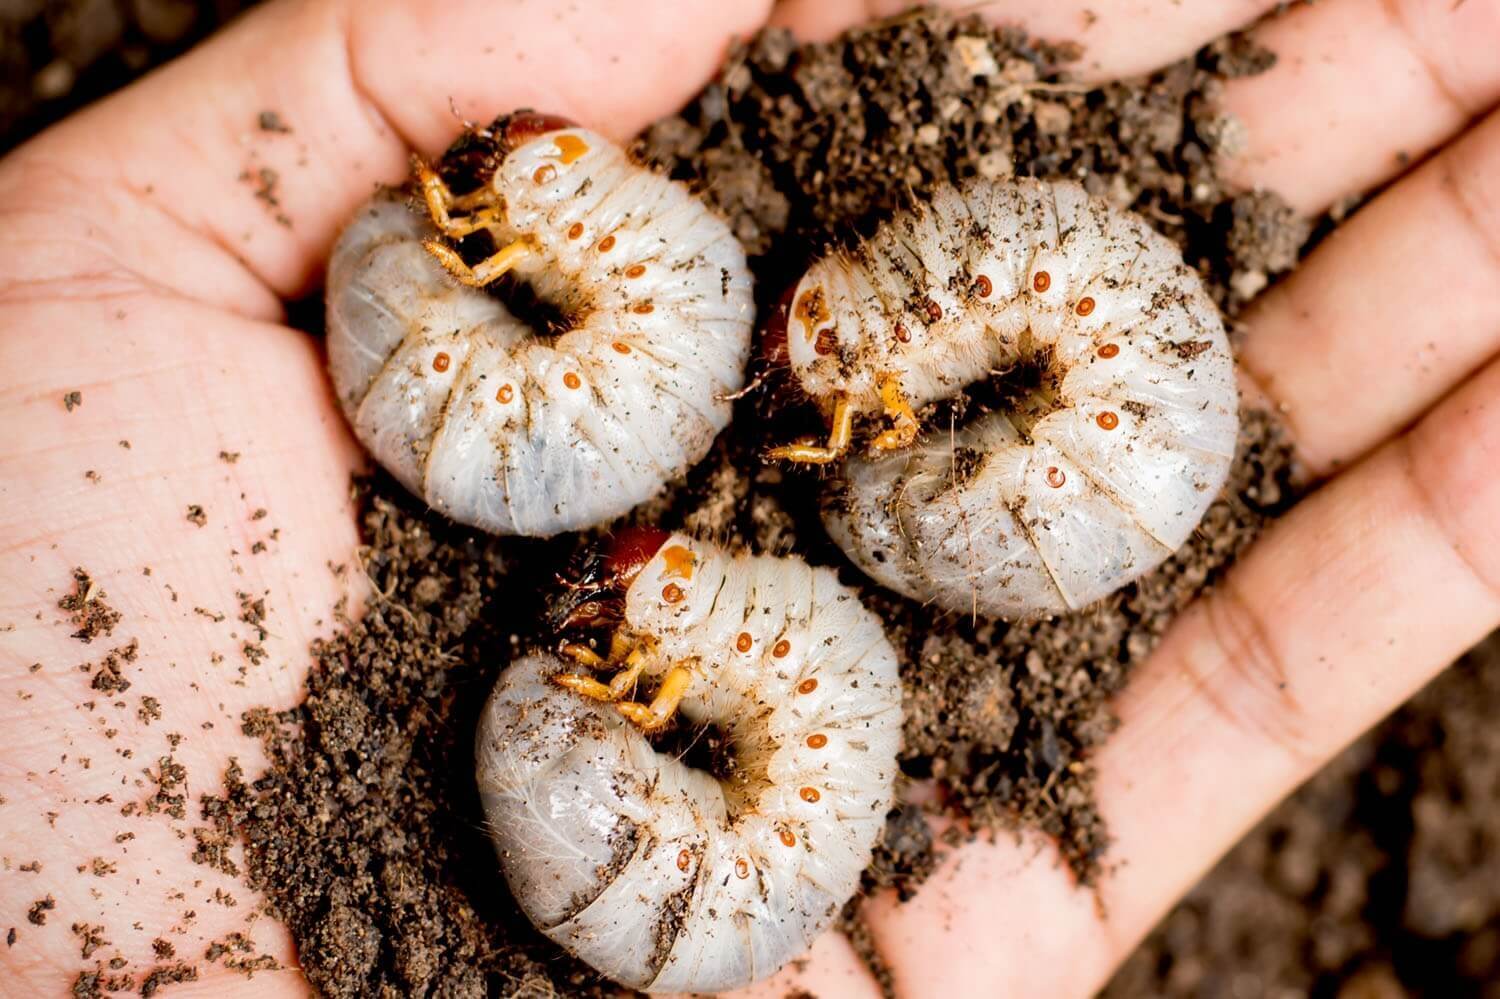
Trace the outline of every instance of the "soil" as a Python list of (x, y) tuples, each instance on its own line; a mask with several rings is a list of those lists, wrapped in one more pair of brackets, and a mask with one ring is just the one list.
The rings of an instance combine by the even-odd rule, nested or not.
[[(265, 890), (295, 935), (305, 971), (327, 995), (603, 995), (617, 992), (537, 935), (503, 891), (470, 778), (472, 735), (479, 706), (505, 661), (541, 634), (549, 592), (541, 583), (565, 572), (595, 538), (545, 543), (495, 540), (440, 521), (383, 476), (359, 484), (365, 546), (359, 559), (377, 594), (365, 614), (319, 648), (305, 703), (287, 713), (252, 712), (244, 726), (265, 741), (274, 766), (251, 785), (233, 768), (221, 792), (187, 804), (183, 769), (168, 755), (157, 762), (158, 808), (201, 814), (195, 860), (223, 867), (233, 837), (247, 840), (246, 881)], [(1299, 258), (1311, 231), (1272, 194), (1235, 195), (1217, 181), (1212, 154), (1236, 149), (1239, 126), (1214, 108), (1223, 78), (1266, 69), (1273, 56), (1230, 38), (1148, 78), (1086, 90), (1067, 81), (1069, 50), (949, 17), (902, 17), (826, 45), (798, 46), (782, 33), (762, 34), (734, 53), (717, 80), (682, 113), (650, 128), (637, 152), (694, 185), (726, 216), (751, 252), (764, 311), (821, 248), (856, 237), (910, 195), (941, 179), (1018, 174), (1073, 177), (1122, 206), (1133, 207), (1181, 245), (1229, 316)], [(1500, 702), (1500, 641), (1477, 651), (1272, 814), (1173, 913), (1122, 969), (1106, 995), (1474, 995), (1500, 974), (1500, 738), (1489, 721)], [(1202, 591), (1267, 522), (1292, 504), (1290, 453), (1272, 419), (1248, 413), (1231, 482), (1187, 548), (1158, 571), (1085, 613), (1012, 627), (941, 616), (862, 583), (823, 534), (816, 514), (817, 476), (762, 465), (763, 447), (814, 430), (817, 420), (775, 382), (747, 397), (710, 459), (634, 518), (837, 566), (887, 622), (908, 682), (904, 773), (938, 784), (940, 807), (972, 827), (1034, 825), (1056, 835), (1082, 882), (1096, 877), (1109, 836), (1093, 808), (1088, 754), (1113, 728), (1107, 703), (1186, 601)], [(0, 8), (0, 149), (185, 46), (244, 5), (223, 0), (37, 0)], [(918, 807), (894, 811), (866, 882), (909, 892), (932, 867), (935, 844)], [(81, 569), (65, 603), (83, 642), (109, 633), (118, 619)], [(107, 683), (124, 682), (125, 647), (92, 666)], [(195, 964), (164, 964), (152, 988), (196, 976)], [(230, 939), (216, 958), (263, 964)], [(109, 986), (103, 970), (80, 975), (81, 995)], [(241, 619), (254, 628), (258, 596), (245, 595)], [(447, 167), (462, 174), (474, 158), (455, 155)], [(50, 896), (27, 914), (43, 921)], [(81, 927), (81, 946), (104, 928)]]

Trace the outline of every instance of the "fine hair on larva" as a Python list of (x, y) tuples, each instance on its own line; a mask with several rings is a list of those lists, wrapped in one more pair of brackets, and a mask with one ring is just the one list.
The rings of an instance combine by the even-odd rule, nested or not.
[(680, 698), (674, 705), (691, 724), (715, 724), (731, 744), (734, 776), (721, 780), (653, 747), (638, 722), (652, 712), (642, 704), (611, 703), (602, 685), (569, 672), (576, 664), (547, 651), (525, 655), (504, 672), (482, 714), (476, 744), (478, 787), (502, 868), (520, 907), (544, 934), (621, 985), (652, 992), (727, 990), (764, 978), (803, 952), (853, 895), (892, 804), (902, 720), (897, 658), (877, 618), (827, 568), (814, 568), (797, 558), (739, 555), (682, 534), (655, 532), (622, 563), (623, 603), (611, 642), (632, 670), (627, 682), (658, 681), (656, 709), (670, 685)]
[[(520, 113), (496, 125), (500, 159), (479, 190), (455, 196), (437, 173), (418, 162), (416, 183), (428, 210), (420, 215), (396, 192), (380, 192), (356, 215), (331, 252), (327, 297), (328, 358), (337, 396), (360, 441), (402, 484), (452, 519), (497, 533), (542, 536), (600, 525), (631, 510), (702, 458), (731, 417), (730, 396), (743, 385), (753, 319), (752, 281), (743, 251), (725, 223), (680, 184), (631, 161), (624, 151), (598, 134), (548, 116)], [(484, 288), (509, 273), (566, 316), (566, 330), (536, 331)], [(498, 251), (472, 266), (452, 247), (456, 240), (487, 231)]]
[[(1013, 619), (1085, 607), (1160, 564), (1188, 539), (1225, 481), (1238, 436), (1238, 402), (1233, 359), (1219, 312), (1177, 247), (1133, 213), (1116, 210), (1075, 182), (1022, 181), (942, 186), (877, 229), (871, 238), (814, 263), (792, 292), (786, 351), (796, 381), (827, 413), (834, 426), (827, 446), (795, 445), (772, 453), (795, 461), (842, 462), (842, 479), (825, 494), (824, 521), (832, 537), (869, 576), (902, 594), (958, 612)], [(968, 422), (923, 433), (916, 411), (982, 385), (1005, 387), (999, 398), (971, 397)], [(867, 453), (849, 454), (853, 420), (873, 415), (885, 426)]]

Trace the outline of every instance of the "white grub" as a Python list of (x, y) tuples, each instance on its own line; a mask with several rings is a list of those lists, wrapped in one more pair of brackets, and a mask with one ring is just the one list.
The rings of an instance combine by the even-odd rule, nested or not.
[(679, 184), (630, 161), (623, 151), (596, 133), (568, 126), (536, 134), (533, 126), (499, 164), (486, 196), (495, 216), (484, 224), (499, 246), (517, 244), (526, 252), (508, 269), (571, 319), (571, 328), (557, 335), (538, 334), (483, 289), (458, 282), (423, 245), (440, 231), (389, 192), (376, 195), (345, 230), (331, 255), (327, 301), (328, 351), (336, 393), (359, 439), (404, 486), (453, 519), (497, 533), (545, 536), (607, 522), (646, 500), (703, 456), (732, 415), (727, 396), (742, 387), (753, 318), (752, 284), (742, 249), (723, 222)]
[(900, 593), (959, 612), (1015, 619), (1087, 606), (1160, 564), (1186, 541), (1225, 482), (1238, 435), (1238, 403), (1233, 360), (1219, 312), (1175, 246), (1135, 215), (1115, 210), (1073, 182), (1022, 181), (939, 188), (929, 201), (901, 214), (852, 251), (818, 261), (797, 285), (788, 333), (789, 360), (802, 387), (828, 409), (842, 396), (855, 414), (892, 413), (892, 387), (914, 408), (950, 397), (1001, 372), (1033, 372), (1028, 389), (961, 425), (928, 427), (922, 438), (845, 462), (845, 484), (825, 503), (825, 524), (842, 549), (871, 577)]
[(620, 984), (652, 992), (726, 990), (763, 978), (803, 952), (854, 892), (892, 802), (901, 727), (900, 690), (896, 658), (879, 622), (827, 568), (811, 568), (799, 559), (730, 554), (708, 543), (675, 534), (664, 541), (626, 590), (622, 629), (630, 639), (655, 644), (645, 675), (659, 677), (671, 667), (689, 665), (694, 677), (678, 709), (693, 723), (715, 722), (733, 746), (735, 778), (723, 782), (655, 749), (613, 706), (561, 689), (550, 679), (568, 668), (552, 654), (531, 654), (507, 669), (483, 712), (477, 742), (478, 786), (503, 869), (520, 906), (545, 935)]

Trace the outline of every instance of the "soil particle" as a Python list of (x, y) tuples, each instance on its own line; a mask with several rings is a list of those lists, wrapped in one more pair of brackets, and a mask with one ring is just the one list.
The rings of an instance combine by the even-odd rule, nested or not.
[(66, 393), (63, 397), (63, 401), (66, 411), (70, 413), (82, 403), (82, 395), (80, 391), (74, 390)]
[(201, 528), (205, 526), (207, 522), (206, 514), (204, 508), (198, 504), (192, 504), (187, 507), (186, 519)]
[(139, 642), (133, 638), (128, 644), (112, 650), (99, 663), (90, 684), (92, 689), (105, 693), (122, 693), (133, 685), (123, 674), (122, 667), (135, 662), (138, 658)]
[(260, 111), (257, 117), (257, 124), (261, 131), (276, 133), (289, 133), (293, 130), (282, 120), (278, 112), (271, 110)]
[(59, 600), (58, 607), (68, 613), (75, 630), (71, 636), (87, 644), (100, 635), (109, 636), (121, 618), (121, 614), (106, 602), (106, 593), (83, 568), (74, 568), (73, 575), (74, 590)]
[(81, 945), (81, 957), (87, 959), (91, 957), (95, 951), (102, 947), (110, 945), (110, 941), (104, 939), (102, 926), (97, 926), (86, 923), (74, 923), (71, 928), (72, 933), (80, 939)]
[(56, 902), (53, 896), (49, 894), (44, 897), (35, 901), (28, 910), (27, 918), (30, 923), (39, 926), (45, 925), (47, 920), (47, 913), (56, 908)]
[(180, 961), (169, 965), (157, 966), (150, 971), (141, 984), (139, 993), (144, 999), (148, 999), (168, 985), (195, 981), (199, 978), (198, 968)]
[(186, 816), (186, 794), (187, 772), (184, 766), (170, 755), (159, 758), (156, 772), (146, 771), (147, 776), (156, 784), (156, 791), (142, 804), (146, 814), (164, 813), (171, 817), (180, 819)]

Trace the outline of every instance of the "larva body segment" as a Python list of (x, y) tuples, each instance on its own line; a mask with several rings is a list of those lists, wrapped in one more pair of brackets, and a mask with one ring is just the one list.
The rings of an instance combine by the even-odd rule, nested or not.
[(805, 274), (794, 296), (788, 342), (791, 365), (805, 390), (822, 401), (844, 394), (856, 412), (890, 411), (880, 386), (887, 381), (914, 407), (950, 397), (998, 372), (1030, 370), (1033, 383), (957, 429), (936, 428), (912, 447), (848, 459), (844, 484), (825, 505), (825, 522), (835, 540), (872, 578), (904, 594), (958, 611), (1001, 617), (1029, 616), (1083, 607), (1158, 565), (1187, 539), (1224, 483), (1238, 434), (1238, 403), (1232, 354), (1217, 309), (1175, 246), (1133, 214), (1114, 210), (1075, 183), (1027, 181), (939, 188), (929, 203), (902, 213), (853, 251), (820, 260)]
[(570, 319), (568, 330), (541, 336), (480, 288), (459, 283), (423, 245), (440, 231), (388, 193), (376, 196), (347, 228), (333, 250), (328, 281), (328, 351), (336, 392), (359, 438), (403, 484), (453, 519), (498, 533), (545, 536), (604, 523), (649, 498), (702, 457), (731, 416), (730, 394), (743, 384), (753, 313), (751, 279), (742, 251), (725, 224), (677, 183), (630, 162), (622, 150), (590, 131), (549, 126), (508, 151), (492, 176), (483, 225), (499, 244), (519, 247), (511, 271)]
[(611, 706), (585, 699), (550, 682), (565, 666), (552, 654), (531, 654), (507, 670), (485, 708), (477, 743), (478, 785), (503, 868), (521, 907), (545, 934), (619, 983), (652, 992), (725, 990), (765, 977), (804, 950), (853, 893), (891, 806), (901, 727), (900, 688), (895, 655), (878, 621), (828, 569), (813, 569), (796, 558), (732, 556), (709, 544), (674, 534), (644, 566), (625, 593), (623, 633), (655, 647), (646, 675), (690, 663), (693, 679), (679, 708), (691, 722), (715, 722), (733, 745), (734, 778), (721, 781), (657, 750)]

